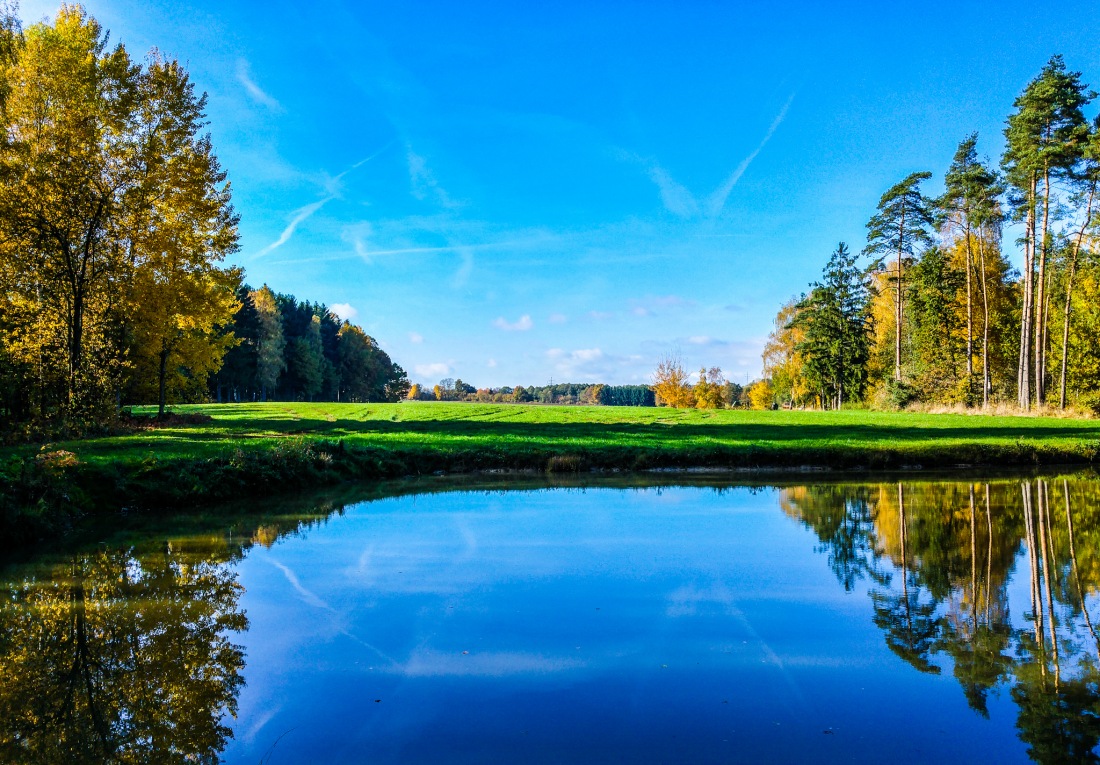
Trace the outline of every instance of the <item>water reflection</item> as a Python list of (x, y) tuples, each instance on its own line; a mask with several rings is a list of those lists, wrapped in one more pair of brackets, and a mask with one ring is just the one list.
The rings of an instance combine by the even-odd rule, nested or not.
[[(946, 660), (972, 709), (987, 718), (989, 690), (1011, 682), (1011, 696), (1018, 708), (1017, 729), (1033, 760), (1043, 763), (1100, 763), (1095, 751), (1100, 739), (1100, 645), (1091, 612), (1100, 583), (1100, 487), (1095, 482), (1039, 479), (994, 484), (938, 483), (786, 488), (781, 495), (782, 508), (815, 531), (840, 583), (850, 590), (858, 579), (869, 579), (874, 622), (883, 631), (888, 648), (919, 672), (938, 673)], [(1015, 575), (1025, 582), (1031, 604), (1019, 622), (1011, 620), (1009, 586)]]
[[(1050, 763), (1099, 762), (1100, 726), (1100, 484), (1093, 480), (1033, 478), (990, 482), (920, 481), (779, 487), (667, 487), (663, 489), (530, 492), (532, 485), (495, 484), (493, 494), (443, 494), (352, 505), (327, 501), (305, 513), (215, 519), (182, 535), (146, 530), (139, 538), (10, 568), (0, 582), (0, 762), (24, 763), (257, 761), (278, 742), (287, 761), (324, 754), (315, 747), (343, 736), (382, 759), (436, 761), (461, 740), (481, 757), (497, 751), (507, 726), (541, 736), (547, 749), (569, 735), (579, 743), (563, 760), (633, 749), (633, 758), (738, 761), (724, 746), (736, 727), (742, 762), (774, 756), (778, 740), (820, 762), (873, 756), (872, 736), (899, 736), (858, 687), (876, 670), (896, 684), (897, 705), (910, 708), (916, 738), (934, 693), (918, 698), (917, 681), (943, 683), (966, 717), (989, 726), (958, 728), (1000, 737), (987, 754)], [(807, 748), (839, 718), (851, 729), (863, 715), (869, 727), (831, 750)], [(889, 670), (851, 656), (864, 632), (890, 662)], [(689, 730), (712, 749), (644, 739)], [(773, 728), (785, 708), (791, 721), (820, 715), (798, 732)], [(537, 760), (512, 730), (514, 759)], [(633, 718), (620, 717), (615, 704), (627, 699)], [(313, 707), (329, 709), (331, 728), (322, 724)], [(1011, 703), (1019, 743), (1003, 710)], [(306, 527), (319, 533), (287, 542)], [(928, 758), (902, 749), (895, 757)], [(254, 656), (246, 671), (244, 644)]]
[(72, 555), (67, 562), (49, 567), (8, 586), (0, 610), (0, 761), (15, 763), (216, 763), (231, 731), (222, 718), (236, 712), (237, 696), (243, 680), (244, 655), (230, 637), (248, 628), (246, 617), (237, 606), (241, 589), (229, 564), (235, 552), (217, 539), (170, 543), (155, 551), (114, 550)]

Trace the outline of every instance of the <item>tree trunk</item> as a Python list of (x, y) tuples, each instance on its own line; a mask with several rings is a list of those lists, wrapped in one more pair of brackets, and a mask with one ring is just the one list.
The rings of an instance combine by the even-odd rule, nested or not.
[(899, 231), (895, 301), (895, 318), (896, 322), (895, 335), (895, 380), (900, 382), (902, 378), (901, 365), (902, 328), (903, 313), (902, 302), (903, 297), (902, 280), (902, 264), (904, 245), (904, 229), (905, 213), (903, 208), (901, 215)]
[(159, 406), (158, 411), (158, 418), (163, 419), (165, 415), (166, 399), (166, 386), (167, 366), (170, 350), (166, 347), (162, 347), (159, 357), (158, 376), (158, 402)]
[(973, 364), (973, 289), (972, 282), (973, 260), (970, 224), (968, 217), (966, 231), (966, 285), (967, 303), (966, 307), (967, 315), (966, 367), (968, 394), (967, 406), (971, 404), (969, 397), (972, 392)]
[(1086, 210), (1085, 220), (1078, 232), (1070, 262), (1067, 278), (1066, 295), (1063, 316), (1062, 354), (1060, 376), (1060, 409), (1064, 410), (1067, 405), (1067, 362), (1069, 351), (1068, 347), (1071, 312), (1071, 302), (1077, 263), (1084, 235), (1091, 222), (1092, 210), (1096, 188), (1096, 183), (1091, 184)]
[(1035, 316), (1037, 320), (1035, 327), (1034, 369), (1035, 381), (1035, 400), (1038, 405), (1045, 403), (1045, 381), (1048, 296), (1046, 266), (1048, 246), (1050, 191), (1050, 172), (1047, 168), (1044, 173), (1044, 186), (1043, 215), (1041, 237), (1038, 241), (1039, 248), (1037, 292)]
[(1037, 180), (1033, 177), (1031, 181), (1025, 230), (1025, 253), (1023, 295), (1021, 315), (1021, 327), (1018, 378), (1018, 405), (1025, 411), (1030, 409), (1031, 399), (1031, 342), (1033, 326), (1033, 314), (1035, 243), (1035, 196)]
[(983, 408), (988, 407), (991, 384), (989, 372), (989, 355), (988, 351), (989, 339), (989, 305), (984, 236), (980, 236), (979, 241), (979, 256), (981, 272), (980, 287), (981, 285), (983, 316), (983, 327), (982, 388), (983, 392), (982, 401)]

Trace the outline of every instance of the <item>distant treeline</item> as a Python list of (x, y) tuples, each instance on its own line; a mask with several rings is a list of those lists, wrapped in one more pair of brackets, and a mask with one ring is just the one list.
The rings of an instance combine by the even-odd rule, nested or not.
[(293, 295), (276, 294), (265, 285), (259, 291), (243, 286), (236, 292), (240, 306), (227, 329), (240, 343), (227, 350), (220, 370), (209, 379), (209, 396), (218, 401), (306, 400), (311, 401), (398, 401), (410, 390), (406, 374), (360, 327), (338, 318), (324, 304), (297, 301)]
[[(459, 379), (447, 378), (442, 380), (431, 389), (412, 384), (407, 397), (411, 400), (435, 401), (462, 401), (488, 403), (523, 403), (595, 405), (612, 406), (658, 406), (658, 399), (653, 385), (609, 385), (598, 383), (564, 383), (542, 386), (506, 386), (495, 388), (475, 388)], [(722, 381), (722, 400), (730, 407), (748, 406), (749, 402), (741, 385), (732, 382)]]

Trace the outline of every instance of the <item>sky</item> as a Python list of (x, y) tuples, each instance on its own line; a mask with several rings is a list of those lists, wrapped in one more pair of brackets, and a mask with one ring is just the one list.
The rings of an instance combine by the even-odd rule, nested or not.
[[(997, 162), (1003, 149), (1002, 128), (1016, 96), (1053, 53), (1100, 87), (1100, 2), (925, 2), (917, 13), (903, 3), (579, 2), (518, 3), (452, 2), (192, 2), (188, 0), (90, 0), (84, 7), (137, 58), (154, 48), (185, 63), (199, 90), (208, 93), (209, 129), (240, 215), (240, 249), (231, 262), (244, 268), (248, 283), (321, 303), (361, 326), (420, 384), (454, 376), (481, 388), (559, 382), (647, 383), (663, 354), (680, 354), (687, 369), (720, 366), (730, 380), (743, 383), (760, 375), (760, 353), (780, 305), (807, 290), (840, 240), (857, 252), (865, 243), (865, 225), (883, 191), (915, 170), (935, 173), (925, 192), (937, 194), (958, 142), (977, 130), (980, 153)], [(54, 15), (56, 3), (21, 2), (25, 25)]]

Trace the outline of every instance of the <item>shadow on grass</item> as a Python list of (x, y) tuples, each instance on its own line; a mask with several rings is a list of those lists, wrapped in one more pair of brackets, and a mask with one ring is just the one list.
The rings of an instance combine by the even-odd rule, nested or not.
[(569, 440), (592, 444), (633, 442), (638, 443), (712, 441), (731, 444), (764, 442), (776, 444), (818, 442), (887, 445), (916, 444), (932, 441), (1046, 441), (1068, 440), (1085, 441), (1100, 439), (1100, 426), (1023, 423), (1019, 426), (993, 425), (954, 426), (850, 424), (838, 423), (733, 423), (729, 422), (677, 423), (528, 423), (509, 420), (452, 419), (446, 420), (367, 420), (302, 418), (297, 420), (251, 419), (238, 425), (221, 422), (218, 429), (209, 431), (178, 429), (169, 437), (200, 440), (232, 438), (259, 438), (315, 435), (353, 439), (358, 435), (383, 435), (391, 437), (407, 433), (448, 439), (461, 438), (557, 442)]

